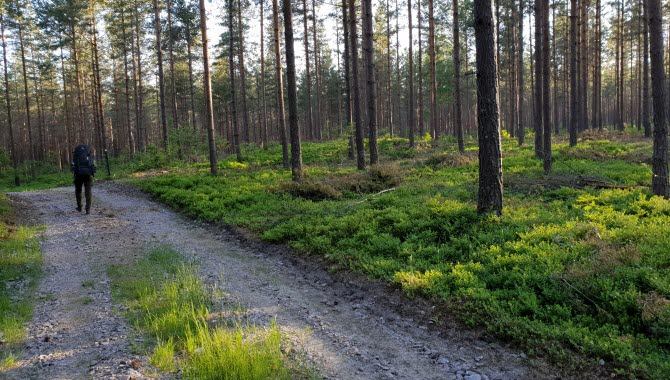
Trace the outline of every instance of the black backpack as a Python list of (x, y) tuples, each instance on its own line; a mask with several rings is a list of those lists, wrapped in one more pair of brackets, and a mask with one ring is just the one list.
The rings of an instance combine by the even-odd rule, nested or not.
[(95, 167), (92, 160), (91, 155), (90, 149), (88, 145), (80, 144), (75, 149), (73, 153), (73, 171), (75, 175), (91, 175), (95, 174)]

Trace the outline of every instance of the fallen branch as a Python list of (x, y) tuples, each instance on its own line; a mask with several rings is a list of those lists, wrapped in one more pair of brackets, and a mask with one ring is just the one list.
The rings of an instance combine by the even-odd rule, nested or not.
[(354, 205), (360, 204), (370, 200), (379, 195), (396, 190), (396, 187), (393, 187), (379, 192), (374, 194), (369, 197), (358, 202), (352, 203), (349, 207), (353, 206)]

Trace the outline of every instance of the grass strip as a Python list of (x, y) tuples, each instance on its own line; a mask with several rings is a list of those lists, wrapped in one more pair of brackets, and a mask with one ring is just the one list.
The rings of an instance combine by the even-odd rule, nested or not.
[(136, 263), (110, 267), (108, 271), (112, 282), (114, 299), (127, 307), (126, 315), (139, 333), (148, 338), (140, 349), (148, 354), (153, 365), (163, 372), (173, 373), (181, 370), (183, 379), (288, 379), (304, 377), (286, 354), (288, 343), (274, 323), (264, 326), (255, 326), (235, 317), (241, 311), (227, 308), (215, 289), (202, 283), (194, 266), (185, 262), (179, 253), (169, 248), (161, 247), (152, 250)]

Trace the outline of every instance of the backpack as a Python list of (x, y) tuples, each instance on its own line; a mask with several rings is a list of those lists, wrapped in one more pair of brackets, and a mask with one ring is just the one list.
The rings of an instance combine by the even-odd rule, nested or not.
[(95, 167), (91, 158), (91, 154), (90, 149), (88, 145), (80, 144), (75, 149), (73, 153), (73, 160), (72, 164), (73, 168), (74, 175), (91, 175), (95, 174)]

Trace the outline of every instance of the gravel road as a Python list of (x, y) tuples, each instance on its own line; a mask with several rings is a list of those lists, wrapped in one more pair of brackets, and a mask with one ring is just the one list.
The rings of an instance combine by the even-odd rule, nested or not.
[(27, 327), (29, 336), (24, 354), (17, 367), (0, 375), (9, 379), (122, 379), (156, 377), (144, 357), (132, 354), (131, 343), (135, 337), (112, 302), (106, 270), (109, 265), (131, 262), (152, 246), (169, 245), (197, 263), (203, 280), (221, 282), (227, 298), (247, 308), (261, 320), (275, 319), (282, 330), (298, 344), (318, 371), (328, 379), (490, 379), (568, 379), (582, 377), (559, 372), (540, 360), (531, 360), (520, 351), (497, 342), (481, 332), (470, 330), (455, 322), (431, 323), (431, 306), (421, 301), (409, 300), (397, 291), (351, 274), (327, 272), (325, 264), (310, 258), (301, 258), (285, 247), (264, 244), (241, 232), (190, 220), (153, 201), (146, 195), (129, 186), (101, 181), (94, 186), (94, 206), (90, 216), (75, 212), (73, 190), (68, 188), (10, 194), (25, 222), (46, 225), (45, 239), (42, 245), (45, 273), (38, 291), (38, 300), (32, 321)]

